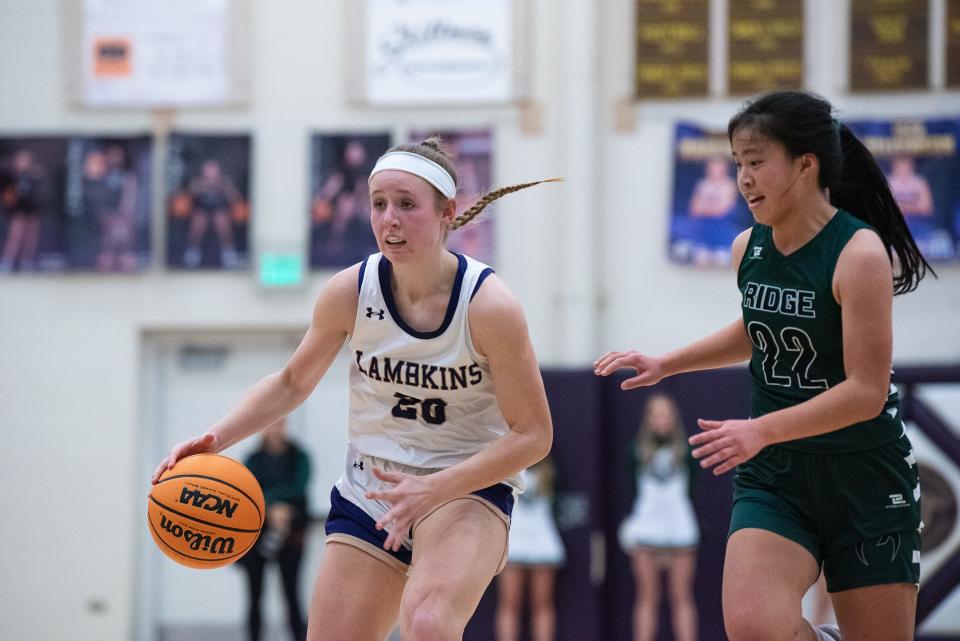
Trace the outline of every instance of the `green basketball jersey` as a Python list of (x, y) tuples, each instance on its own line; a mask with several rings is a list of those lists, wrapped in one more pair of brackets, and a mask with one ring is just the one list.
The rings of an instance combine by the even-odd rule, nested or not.
[[(738, 283), (742, 296), (743, 321), (753, 346), (750, 363), (752, 416), (757, 417), (801, 403), (845, 380), (841, 310), (832, 293), (833, 274), (841, 251), (855, 232), (870, 226), (840, 209), (813, 239), (786, 257), (774, 246), (771, 227), (758, 224), (754, 226), (738, 271)], [(824, 434), (785, 443), (785, 447), (810, 452), (847, 452), (871, 449), (895, 441), (902, 433), (898, 394), (892, 385), (883, 411), (875, 418)]]

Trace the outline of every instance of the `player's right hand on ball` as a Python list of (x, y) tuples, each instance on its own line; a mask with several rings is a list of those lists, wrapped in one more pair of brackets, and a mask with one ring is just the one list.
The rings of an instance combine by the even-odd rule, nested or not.
[(179, 443), (172, 448), (170, 452), (161, 462), (156, 469), (151, 479), (151, 484), (156, 484), (159, 480), (160, 476), (167, 470), (172, 468), (180, 459), (193, 454), (206, 453), (215, 453), (219, 450), (216, 446), (216, 438), (214, 434), (208, 432), (198, 437)]

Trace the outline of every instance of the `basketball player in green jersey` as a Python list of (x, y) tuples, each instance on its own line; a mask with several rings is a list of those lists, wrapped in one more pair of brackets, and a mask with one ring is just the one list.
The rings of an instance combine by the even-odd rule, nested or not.
[[(637, 372), (623, 383), (623, 390), (654, 384), (669, 375), (750, 361), (752, 407), (750, 420), (699, 420), (702, 432), (690, 438), (702, 466), (720, 474), (736, 468), (733, 511), (723, 578), (723, 606), (726, 632), (731, 641), (906, 641), (913, 639), (919, 566), (920, 494), (913, 452), (903, 429), (897, 393), (890, 383), (892, 355), (892, 297), (913, 290), (929, 268), (912, 238), (881, 171), (871, 154), (846, 126), (832, 118), (829, 102), (802, 92), (776, 92), (756, 99), (731, 119), (727, 129), (738, 171), (738, 185), (757, 223), (736, 238), (732, 251), (742, 297), (742, 319), (684, 348), (655, 357), (631, 351), (608, 353), (595, 362), (596, 373), (605, 376), (623, 367)], [(801, 599), (823, 569), (840, 626), (814, 628), (801, 617)]]

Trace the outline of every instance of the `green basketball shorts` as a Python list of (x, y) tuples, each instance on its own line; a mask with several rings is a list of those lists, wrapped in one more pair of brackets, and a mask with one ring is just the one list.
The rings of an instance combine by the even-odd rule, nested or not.
[(757, 456), (738, 467), (735, 477), (730, 534), (743, 528), (758, 528), (776, 533), (805, 547), (823, 567), (829, 593), (867, 586), (905, 582), (919, 584), (920, 536), (921, 521), (919, 481), (912, 446), (905, 434), (898, 441), (872, 450), (841, 454), (801, 452), (777, 445), (765, 448)]

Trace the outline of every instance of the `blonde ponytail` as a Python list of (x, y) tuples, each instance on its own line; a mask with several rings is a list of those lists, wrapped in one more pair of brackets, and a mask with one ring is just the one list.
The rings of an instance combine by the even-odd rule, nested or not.
[(478, 200), (475, 204), (465, 211), (457, 216), (448, 228), (454, 230), (458, 229), (469, 223), (480, 214), (483, 209), (492, 202), (505, 195), (530, 187), (543, 183), (554, 182), (562, 182), (564, 178), (552, 178), (548, 179), (502, 187), (487, 193)]

